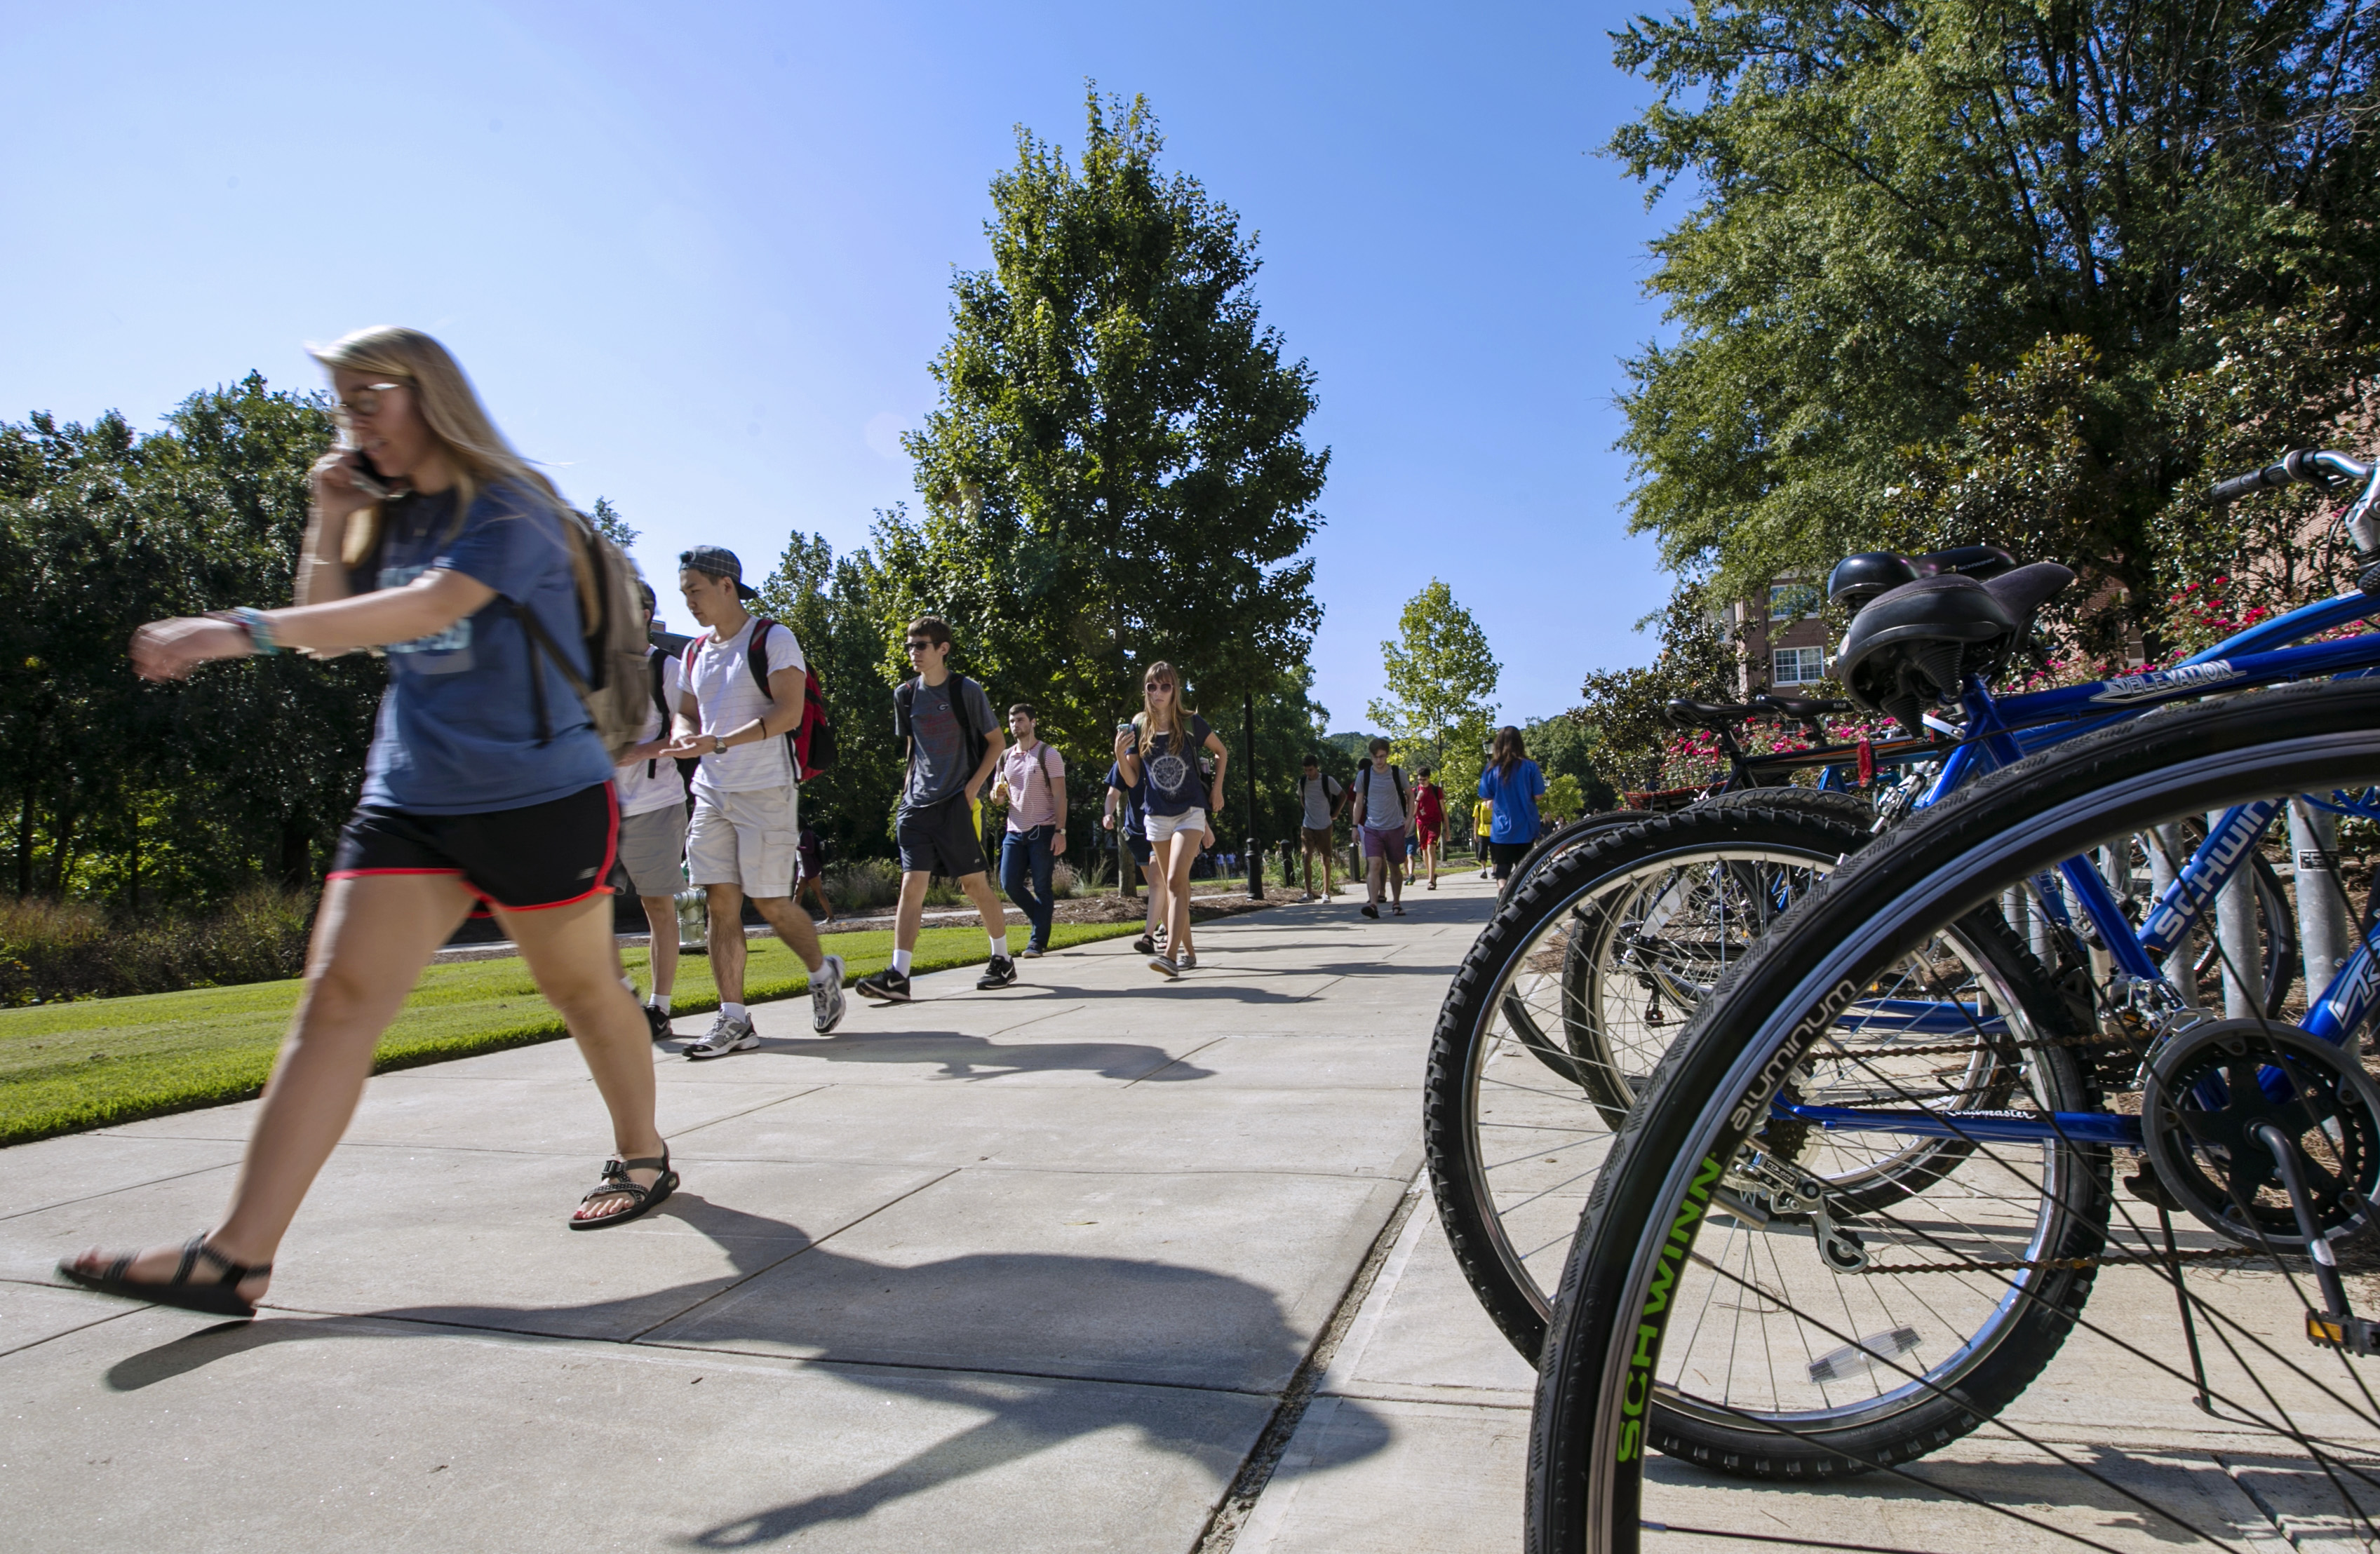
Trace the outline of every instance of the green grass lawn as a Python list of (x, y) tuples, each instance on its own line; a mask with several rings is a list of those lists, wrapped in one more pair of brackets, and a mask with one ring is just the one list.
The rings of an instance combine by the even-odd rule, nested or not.
[[(0, 1146), (255, 1096), (269, 1073), (302, 984), (288, 980), (0, 1011)], [(565, 1030), (516, 958), (432, 965), (378, 1046), (376, 1071), (411, 1066), (560, 1038)], [(784, 944), (771, 937), (749, 941), (747, 1002), (768, 1002), (807, 992), (808, 975)], [(988, 949), (979, 926), (923, 930), (912, 969), (919, 973), (982, 963)], [(826, 947), (845, 959), (847, 976), (864, 975), (890, 963), (892, 934), (877, 931), (832, 935)], [(682, 956), (673, 1004), (676, 1014), (709, 1012), (719, 1003), (707, 957)], [(1138, 924), (1061, 925), (1053, 927), (1052, 948), (1135, 934)], [(628, 971), (644, 986), (645, 950), (623, 950)]]

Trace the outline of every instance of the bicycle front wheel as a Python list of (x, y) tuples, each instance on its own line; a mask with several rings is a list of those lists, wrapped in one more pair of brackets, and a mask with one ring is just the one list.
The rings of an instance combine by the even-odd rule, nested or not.
[[(2025, 955), (1998, 913), (2002, 892), (2113, 839), (2253, 798), (2369, 783), (2380, 764), (2380, 684), (2350, 682), (2258, 693), (2152, 717), (2035, 757), (1948, 800), (1838, 871), (1754, 950), (1672, 1045), (1608, 1156), (1569, 1252), (1539, 1377), (1527, 1501), (1528, 1548), (1536, 1554), (1636, 1550), (1641, 1522), (1662, 1520), (1647, 1495), (1643, 1461), (1655, 1450), (1739, 1475), (1805, 1480), (1902, 1464), (1998, 1419), (2079, 1327), (2094, 1327), (2084, 1305), (2105, 1267), (2137, 1301), (2177, 1298), (2154, 1208), (2109, 1186), (2123, 1120), (2100, 1111), (2079, 1061), (2096, 1032), (2064, 1033), (2065, 1005), (2028, 986)], [(1816, 1169), (1848, 1140), (1887, 1149), (1932, 1134), (1964, 1147), (1879, 1208), (1828, 1192)], [(2225, 1274), (2226, 1333), (2298, 1313), (2277, 1268)], [(2283, 1402), (2267, 1403), (2244, 1382), (2228, 1398), (2216, 1378), (2216, 1402), (2315, 1450)], [(1945, 1039), (1937, 1027), (1955, 1018), (1969, 1037)], [(2233, 1256), (2206, 1234), (2198, 1256)], [(2112, 1486), (2086, 1459), (2068, 1468)], [(2362, 1394), (2339, 1387), (2323, 1406)]]

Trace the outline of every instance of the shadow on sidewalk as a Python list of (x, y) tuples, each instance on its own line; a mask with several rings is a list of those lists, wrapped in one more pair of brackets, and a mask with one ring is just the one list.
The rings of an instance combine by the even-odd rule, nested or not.
[[(1162, 1048), (1126, 1042), (1087, 1041), (1013, 1042), (953, 1032), (890, 1032), (874, 1035), (845, 1029), (830, 1038), (763, 1038), (762, 1052), (842, 1063), (938, 1064), (941, 1078), (980, 1080), (1032, 1072), (1083, 1071), (1126, 1082), (1155, 1076), (1155, 1071), (1181, 1065)], [(1165, 1074), (1169, 1082), (1212, 1077), (1212, 1070), (1185, 1066), (1183, 1072)], [(682, 1051), (690, 1039), (662, 1046), (662, 1051)]]
[[(1245, 1389), (1054, 1376), (1014, 1368), (969, 1371), (953, 1357), (888, 1359), (884, 1333), (950, 1331), (953, 1293), (968, 1305), (1047, 1332), (1071, 1334), (1084, 1347), (1047, 1363), (1096, 1371), (1104, 1342), (1118, 1362), (1213, 1347), (1217, 1333), (1247, 1335), (1234, 1360), (1259, 1374), (1285, 1378), (1306, 1355), (1308, 1342), (1286, 1325), (1273, 1294), (1237, 1278), (1158, 1261), (1053, 1254), (973, 1254), (905, 1268), (836, 1254), (808, 1242), (799, 1229), (681, 1192), (655, 1214), (676, 1219), (717, 1242), (743, 1278), (722, 1292), (687, 1285), (688, 1305), (661, 1327), (698, 1320), (701, 1348), (736, 1354), (739, 1344), (795, 1342), (820, 1349), (802, 1363), (835, 1366), (838, 1378), (908, 1398), (978, 1410), (989, 1417), (845, 1489), (797, 1498), (727, 1518), (685, 1536), (687, 1547), (731, 1549), (771, 1544), (822, 1524), (860, 1519), (880, 1506), (1113, 1427), (1134, 1428), (1148, 1444), (1202, 1463), (1222, 1487), (1239, 1468), (1209, 1438), (1184, 1428), (1183, 1390), (1211, 1396)], [(289, 1341), (434, 1338), (452, 1327), (516, 1332), (517, 1307), (441, 1305), (331, 1317), (271, 1317), (206, 1329), (116, 1362), (104, 1378), (113, 1391), (137, 1391), (236, 1355)], [(1374, 1455), (1389, 1442), (1387, 1422), (1351, 1401), (1341, 1405), (1328, 1454), (1301, 1471), (1319, 1471)], [(786, 1303), (749, 1299), (751, 1277), (799, 1259), (805, 1278), (799, 1329), (783, 1326)], [(1129, 1321), (1105, 1322), (1082, 1308), (1082, 1293), (1095, 1290)], [(627, 1303), (603, 1302), (540, 1309), (601, 1315)], [(372, 1319), (422, 1325), (418, 1334), (353, 1326)]]

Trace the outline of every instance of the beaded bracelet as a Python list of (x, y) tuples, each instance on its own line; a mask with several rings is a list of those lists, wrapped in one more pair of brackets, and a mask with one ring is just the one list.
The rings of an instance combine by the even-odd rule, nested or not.
[(260, 655), (270, 656), (278, 652), (280, 649), (273, 636), (270, 621), (262, 611), (252, 607), (237, 607), (226, 613), (230, 618), (241, 625), (249, 636), (253, 649)]

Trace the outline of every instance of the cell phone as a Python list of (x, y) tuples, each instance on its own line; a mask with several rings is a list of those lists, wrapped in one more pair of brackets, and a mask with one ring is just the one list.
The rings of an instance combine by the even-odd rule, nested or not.
[(351, 449), (352, 459), (348, 466), (350, 481), (358, 491), (376, 500), (385, 500), (395, 494), (365, 453), (359, 449)]
[(1135, 723), (1129, 720), (1119, 721), (1116, 726), (1116, 732), (1120, 735), (1135, 731), (1136, 727)]

